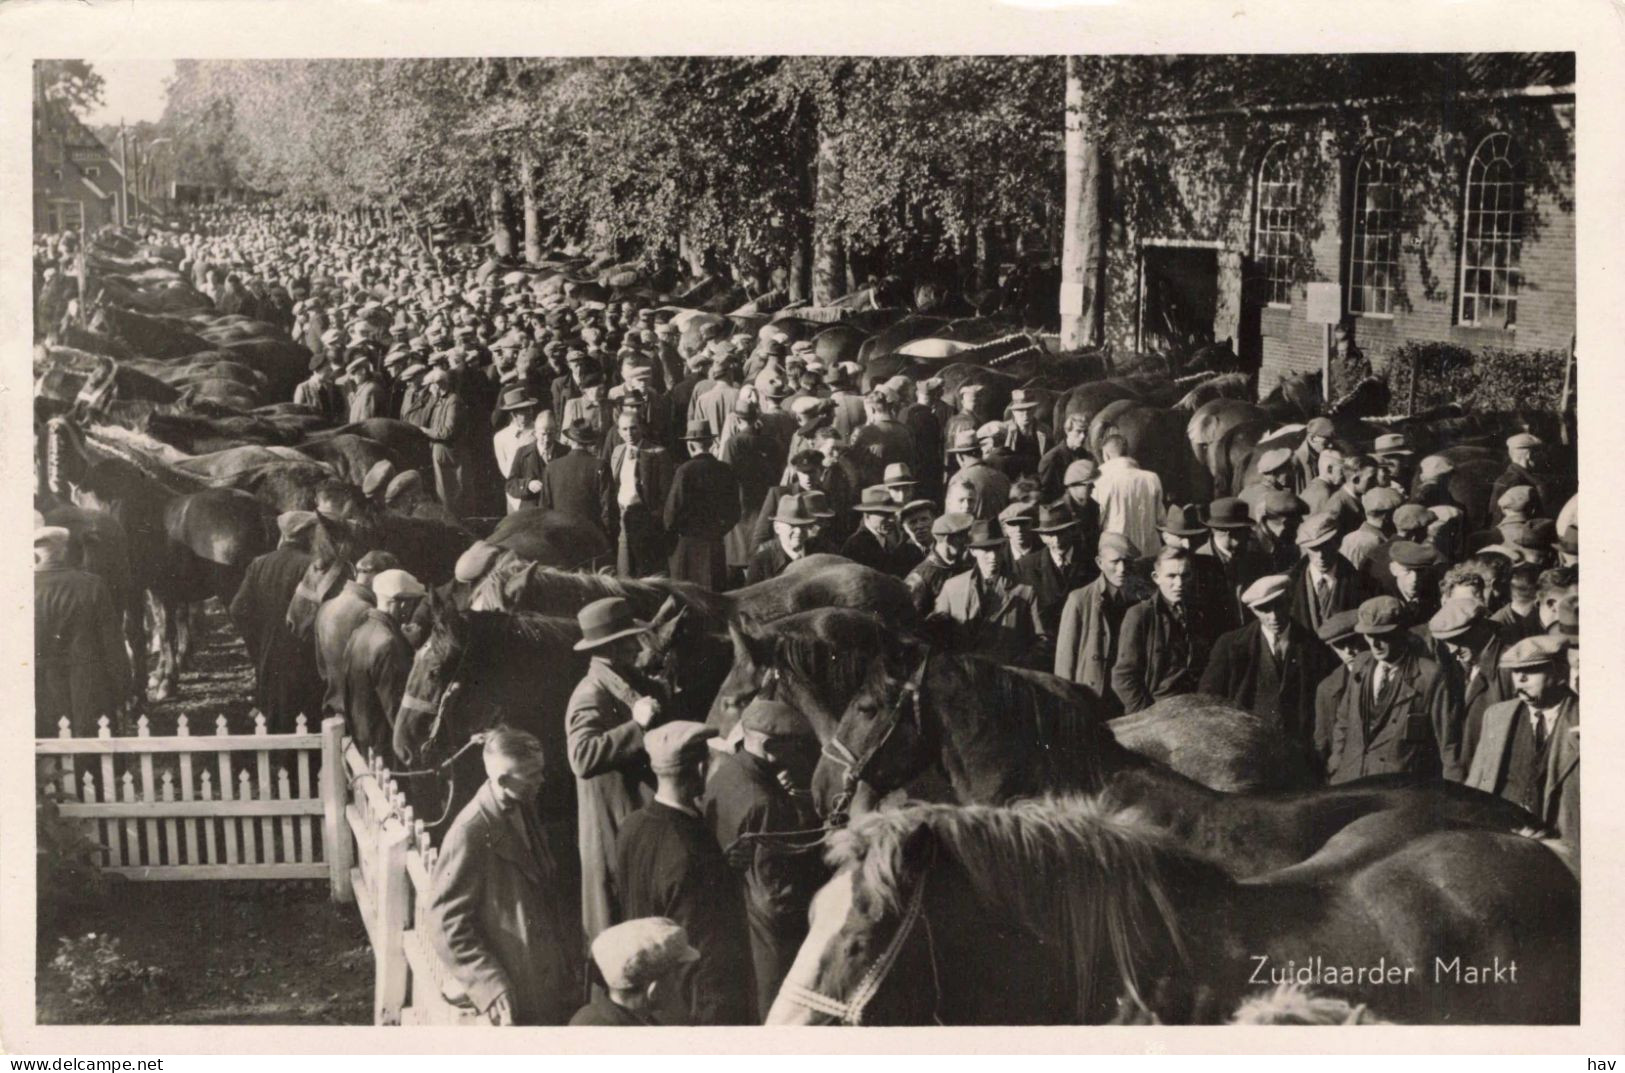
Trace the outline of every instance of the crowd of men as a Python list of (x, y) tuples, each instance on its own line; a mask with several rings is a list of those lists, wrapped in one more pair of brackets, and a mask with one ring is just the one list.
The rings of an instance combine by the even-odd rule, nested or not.
[[(665, 575), (720, 591), (771, 578), (812, 553), (835, 553), (904, 580), (931, 641), (1083, 685), (1105, 718), (1196, 691), (1221, 696), (1261, 717), (1329, 785), (1386, 772), (1445, 777), (1516, 801), (1562, 838), (1578, 844), (1578, 530), (1573, 488), (1532, 433), (1506, 439), (1507, 467), (1482, 505), (1453, 500), (1448, 459), (1418, 455), (1400, 434), (1349, 444), (1325, 417), (1309, 422), (1299, 442), (1262, 451), (1254, 485), (1208, 503), (1169, 503), (1159, 474), (1138, 464), (1122, 436), (1108, 435), (1092, 453), (1083, 420), (1067, 420), (1057, 441), (1036, 419), (1040, 399), (1017, 389), (1004, 413), (988, 413), (986, 387), (971, 382), (947, 399), (941, 379), (896, 377), (863, 389), (857, 364), (823, 365), (811, 341), (710, 317), (693, 326), (652, 299), (594, 300), (590, 283), (402, 253), (371, 233), (324, 228), (321, 217), (278, 210), (218, 215), (179, 238), (185, 269), (218, 306), (279, 324), (311, 351), (311, 373), (292, 400), (340, 423), (387, 416), (420, 426), (434, 444), (431, 474), (377, 466), (363, 488), (381, 507), (467, 520), (540, 505), (602, 526), (625, 576)], [(540, 744), (507, 728), (484, 742), (488, 782), (443, 838), (433, 913), (470, 1005), (495, 1023), (748, 1023), (762, 1020), (807, 928), (807, 907), (825, 872), (789, 835), (818, 827), (806, 790), (819, 746), (797, 711), (759, 698), (742, 714), (742, 740), (720, 750), (703, 725), (663, 719), (657, 688), (633, 667), (645, 626), (613, 598), (581, 611), (582, 649), (593, 657), (566, 715), (580, 820), (581, 920), (563, 919), (559, 867), (529, 807), (543, 778)], [(313, 514), (291, 511), (279, 520), (283, 545), (254, 564), (232, 607), (266, 690), (319, 688), (316, 709), (343, 712), (358, 740), (387, 741), (420, 632), (411, 625), (425, 588), (383, 551), (305, 589)], [(93, 660), (116, 674), (117, 635), (80, 629), (101, 596), (69, 562), (65, 529), (36, 532), (39, 696), (87, 686), (67, 670)], [(583, 938), (596, 975), (583, 991)]]

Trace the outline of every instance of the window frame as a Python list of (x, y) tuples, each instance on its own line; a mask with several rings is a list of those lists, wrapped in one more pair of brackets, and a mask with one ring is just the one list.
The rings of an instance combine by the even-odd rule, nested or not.
[[(1395, 314), (1395, 301), (1400, 263), (1403, 177), (1400, 167), (1393, 161), (1391, 144), (1387, 136), (1376, 136), (1368, 141), (1356, 162), (1352, 178), (1348, 243), (1348, 281), (1346, 307), (1350, 316), (1391, 320)], [(1388, 204), (1375, 209), (1366, 208), (1372, 186), (1387, 187)], [(1362, 309), (1364, 295), (1373, 290), (1381, 297), (1381, 308)], [(1374, 287), (1369, 282), (1369, 269), (1378, 265), (1386, 269), (1383, 281)], [(1375, 213), (1387, 214), (1387, 227), (1374, 231), (1370, 227), (1370, 217)], [(1366, 256), (1374, 239), (1386, 255)], [(1368, 177), (1374, 169), (1377, 178)]]
[[(1521, 161), (1509, 132), (1496, 130), (1482, 137), (1469, 157), (1462, 184), (1462, 209), (1455, 317), (1458, 327), (1486, 330), (1516, 331), (1518, 299), (1523, 279), (1521, 263), (1527, 191)], [(1485, 188), (1494, 189), (1494, 208), (1485, 208)], [(1507, 169), (1498, 173), (1508, 178), (1489, 178), (1493, 165)], [(1483, 216), (1491, 216), (1489, 238), (1485, 237)], [(1485, 272), (1489, 281), (1488, 291), (1478, 289)], [(1497, 303), (1503, 309), (1499, 321), (1493, 317)], [(1507, 194), (1508, 208), (1501, 210), (1502, 193)], [(1505, 230), (1495, 217), (1505, 215)], [(1487, 265), (1483, 258), (1486, 245), (1490, 251)], [(1491, 315), (1487, 317), (1481, 312), (1487, 303)], [(1502, 290), (1497, 294), (1497, 281), (1505, 281)], [(1475, 200), (1475, 183), (1481, 188)]]
[[(1258, 269), (1268, 308), (1291, 308), (1292, 293), (1297, 284), (1296, 269), (1300, 238), (1299, 231), (1303, 178), (1292, 176), (1287, 141), (1278, 138), (1266, 148), (1255, 171), (1255, 202), (1253, 218), (1252, 260)], [(1283, 204), (1277, 198), (1282, 190), (1290, 190), (1290, 204)], [(1267, 177), (1267, 170), (1274, 165), (1280, 178)], [(1265, 211), (1277, 214), (1266, 224)], [(1280, 222), (1283, 217), (1288, 221), (1284, 227)], [(1279, 246), (1284, 241), (1284, 252)]]

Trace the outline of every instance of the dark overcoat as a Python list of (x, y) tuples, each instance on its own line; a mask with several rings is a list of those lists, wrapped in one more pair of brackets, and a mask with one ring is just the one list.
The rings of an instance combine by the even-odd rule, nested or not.
[[(1580, 839), (1580, 788), (1578, 701), (1574, 694), (1567, 694), (1552, 728), (1547, 750), (1544, 795), (1539, 818), (1562, 838), (1578, 848)], [(1471, 759), (1466, 785), (1499, 795), (1505, 787), (1507, 759), (1512, 742), (1514, 720), (1531, 718), (1525, 702), (1515, 698), (1491, 705), (1484, 715), (1483, 734)]]
[(1382, 699), (1373, 696), (1372, 681), (1376, 659), (1368, 652), (1358, 656), (1351, 670), (1349, 685), (1343, 696), (1333, 734), (1332, 751), (1328, 764), (1328, 782), (1337, 783), (1377, 774), (1402, 773), (1462, 780), (1464, 771), (1460, 758), (1461, 713), (1448, 678), (1434, 661), (1412, 651), (1399, 660), (1397, 677)]
[(1286, 625), (1286, 657), (1279, 661), (1269, 649), (1262, 626), (1258, 621), (1221, 635), (1215, 643), (1201, 679), (1200, 692), (1224, 697), (1237, 706), (1260, 715), (1261, 681), (1268, 660), (1277, 691), (1273, 706), (1279, 715), (1275, 729), (1281, 737), (1295, 744), (1307, 760), (1312, 756), (1314, 747), (1316, 689), (1339, 661), (1329, 647), (1290, 618)]
[(1123, 620), (1117, 658), (1112, 671), (1112, 687), (1127, 713), (1139, 711), (1164, 697), (1195, 692), (1210, 649), (1215, 639), (1199, 605), (1189, 605), (1186, 610), (1187, 622), (1182, 639), (1174, 613), (1159, 592), (1128, 609)]
[(343, 671), (345, 651), (349, 638), (365, 617), (367, 611), (377, 605), (371, 590), (350, 579), (338, 594), (321, 605), (316, 612), (314, 649), (316, 672), (325, 684), (322, 708), (324, 715), (344, 713), (345, 680)]
[(345, 708), (350, 731), (363, 753), (369, 748), (392, 760), (393, 723), (413, 662), (413, 648), (392, 618), (378, 608), (370, 608), (351, 635), (344, 654)]
[(617, 572), (623, 576), (640, 577), (665, 572), (671, 540), (663, 524), (663, 508), (669, 494), (675, 471), (671, 455), (657, 444), (647, 443), (635, 452), (635, 479), (638, 501), (623, 509), (619, 503), (620, 480), (629, 448), (623, 442), (612, 449), (600, 477), (603, 500), (601, 515), (605, 531), (617, 549)]
[(255, 700), (272, 733), (292, 733), (297, 715), (305, 714), (312, 729), (320, 718), (320, 680), (316, 667), (314, 646), (299, 637), (287, 623), (287, 609), (312, 558), (308, 552), (286, 544), (251, 561), (229, 608), (229, 613), (245, 643), (255, 670)]
[(706, 452), (689, 459), (677, 468), (665, 506), (664, 527), (677, 539), (670, 560), (670, 573), (674, 580), (689, 581), (719, 592), (727, 588), (728, 577), (724, 537), (741, 519), (740, 486), (730, 466)]
[(57, 737), (60, 720), (67, 717), (75, 737), (94, 737), (100, 716), (112, 717), (128, 690), (130, 667), (118, 616), (105, 583), (95, 574), (65, 566), (37, 568), (34, 575), (36, 736)]
[[(602, 525), (606, 493), (603, 484), (603, 471), (595, 452), (592, 448), (573, 447), (570, 451), (547, 464), (541, 478), (542, 488), (538, 498), (538, 506), (570, 513), (595, 525)], [(515, 470), (519, 468), (521, 455), (516, 455)]]

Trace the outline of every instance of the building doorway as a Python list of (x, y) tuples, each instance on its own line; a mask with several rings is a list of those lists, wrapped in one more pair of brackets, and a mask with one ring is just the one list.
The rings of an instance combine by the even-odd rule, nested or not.
[(1138, 339), (1140, 351), (1163, 354), (1182, 360), (1198, 348), (1214, 341), (1215, 320), (1218, 309), (1218, 250), (1211, 247), (1171, 245), (1147, 245), (1141, 251), (1141, 296)]

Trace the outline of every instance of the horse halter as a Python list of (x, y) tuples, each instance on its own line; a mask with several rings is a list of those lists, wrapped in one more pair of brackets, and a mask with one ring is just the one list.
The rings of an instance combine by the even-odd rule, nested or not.
[[(910, 899), (896, 933), (878, 958), (865, 973), (849, 997), (843, 1001), (788, 980), (781, 985), (780, 996), (804, 1008), (836, 1018), (845, 1024), (855, 1026), (862, 1025), (864, 1011), (877, 994), (896, 962), (914, 926), (922, 917), (926, 875), (929, 870), (929, 864)], [(933, 953), (933, 973), (935, 968)]]
[(829, 826), (840, 826), (855, 794), (869, 767), (889, 742), (903, 722), (905, 706), (909, 708), (916, 728), (921, 725), (920, 694), (930, 657), (928, 648), (916, 668), (903, 687), (889, 715), (889, 723), (879, 741), (862, 757), (858, 757), (834, 733), (822, 747), (821, 755), (844, 770), (842, 787), (831, 807), (829, 818)]

